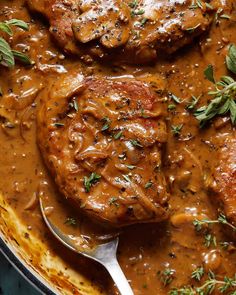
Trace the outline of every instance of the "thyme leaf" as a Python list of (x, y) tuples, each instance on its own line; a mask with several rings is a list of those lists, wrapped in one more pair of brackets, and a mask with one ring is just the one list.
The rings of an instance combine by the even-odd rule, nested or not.
[(90, 192), (90, 190), (93, 184), (97, 183), (100, 180), (101, 176), (94, 172), (88, 177), (86, 175), (84, 178), (84, 184), (85, 190), (86, 192)]
[(196, 219), (193, 221), (193, 225), (194, 225), (196, 231), (201, 231), (204, 225), (217, 224), (222, 224), (226, 225), (232, 229), (234, 231), (236, 231), (236, 226), (235, 226), (228, 221), (226, 217), (222, 212), (218, 217), (218, 219), (216, 220), (212, 220), (204, 219), (200, 220)]

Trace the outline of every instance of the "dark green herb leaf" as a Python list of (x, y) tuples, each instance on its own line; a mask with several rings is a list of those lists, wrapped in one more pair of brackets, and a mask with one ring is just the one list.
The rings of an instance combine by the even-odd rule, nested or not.
[(152, 181), (148, 181), (145, 185), (145, 189), (147, 189), (151, 187), (152, 187), (153, 184)]
[(84, 183), (85, 191), (88, 192), (89, 192), (93, 184), (97, 183), (100, 180), (101, 176), (94, 172), (92, 173), (91, 174), (89, 177), (87, 177), (85, 175), (84, 179)]
[(77, 223), (76, 219), (72, 217), (68, 217), (65, 222), (65, 224), (74, 226), (78, 224)]
[(111, 197), (109, 200), (109, 205), (116, 205), (114, 206), (119, 207), (119, 203), (117, 203), (118, 198), (116, 197)]
[(171, 92), (170, 96), (172, 100), (178, 104), (182, 103), (181, 102), (180, 98), (179, 98), (175, 95), (172, 93)]
[(204, 238), (205, 238), (205, 242), (204, 245), (208, 248), (212, 245), (216, 247), (217, 246), (216, 237), (214, 235), (210, 234), (206, 234)]
[(128, 182), (132, 182), (131, 181), (129, 177), (129, 175), (122, 175), (124, 179)]
[(135, 8), (136, 8), (138, 4), (137, 0), (134, 0), (128, 4), (130, 6), (128, 7)]
[(141, 147), (143, 147), (138, 140), (130, 140), (131, 144), (135, 147), (143, 148)]
[(12, 19), (8, 21), (7, 20), (6, 24), (9, 25), (15, 26), (20, 28), (26, 31), (29, 30), (28, 24), (25, 22), (21, 20), (17, 19)]
[(197, 26), (191, 27), (186, 29), (187, 32), (192, 33), (201, 25), (199, 24), (195, 25)]
[(191, 102), (189, 102), (186, 108), (187, 110), (192, 111), (195, 107), (199, 100), (200, 96), (198, 97), (196, 97), (192, 95), (192, 99)]
[(114, 135), (114, 139), (117, 140), (121, 138), (123, 134), (122, 131), (120, 131)]
[(102, 133), (103, 132), (109, 129), (110, 128), (111, 120), (107, 117), (105, 117), (101, 120), (105, 123), (104, 124), (101, 129)]
[(0, 64), (1, 64), (8, 67), (12, 68), (15, 64), (14, 58), (13, 54), (9, 45), (4, 39), (0, 37)]
[(226, 57), (226, 63), (227, 67), (232, 73), (236, 74), (236, 46), (233, 44), (231, 44), (229, 48), (228, 55)]
[(173, 125), (171, 126), (171, 130), (173, 134), (173, 135), (178, 136), (179, 135), (181, 130), (183, 126), (183, 124), (179, 124), (181, 125)]
[(19, 60), (25, 64), (28, 65), (32, 65), (32, 62), (28, 56), (18, 51), (12, 50), (12, 52), (15, 58)]
[(141, 9), (137, 11), (133, 11), (133, 14), (136, 15), (141, 15), (145, 13), (145, 10)]
[(169, 109), (167, 110), (172, 110), (176, 109), (176, 105), (172, 104), (169, 104), (167, 108)]
[(168, 268), (166, 269), (165, 270), (161, 272), (161, 276), (160, 277), (163, 284), (165, 286), (169, 285), (173, 280), (174, 279), (174, 275), (175, 271), (171, 269)]
[(148, 19), (147, 18), (143, 18), (140, 23), (141, 23), (141, 26), (143, 26), (147, 23)]
[(204, 74), (207, 79), (211, 82), (215, 84), (214, 74), (213, 70), (213, 67), (210, 63), (210, 66), (209, 64), (205, 70), (204, 69)]
[(64, 125), (64, 123), (58, 122), (57, 122), (53, 124), (55, 127), (63, 127)]
[(200, 281), (204, 274), (204, 268), (202, 267), (197, 268), (195, 271), (192, 272), (191, 278), (196, 279), (194, 280)]
[(4, 32), (10, 36), (14, 35), (13, 34), (11, 27), (6, 23), (2, 22), (0, 22), (0, 30)]

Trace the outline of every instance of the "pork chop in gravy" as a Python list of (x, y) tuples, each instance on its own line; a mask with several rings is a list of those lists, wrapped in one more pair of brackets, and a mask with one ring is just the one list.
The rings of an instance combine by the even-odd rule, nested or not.
[(98, 57), (104, 59), (123, 60), (132, 63), (137, 63), (141, 64), (154, 60), (161, 54), (169, 55), (185, 45), (191, 43), (193, 39), (207, 31), (217, 10), (221, 14), (232, 9), (233, 0), (228, 0), (223, 2), (219, 0), (207, 1), (175, 0), (102, 0), (27, 0), (30, 9), (45, 15), (49, 22), (51, 32), (61, 47), (67, 52), (77, 54), (85, 60), (90, 61), (91, 57)]
[(41, 94), (41, 103), (38, 115), (38, 143), (48, 168), (51, 172), (61, 193), (81, 210), (98, 221), (105, 222), (115, 226), (121, 226), (133, 223), (155, 222), (168, 218), (168, 196), (165, 179), (162, 170), (162, 149), (167, 139), (166, 126), (164, 119), (166, 114), (163, 108), (163, 102), (153, 90), (145, 83), (134, 79), (108, 79), (91, 77), (85, 78), (79, 74), (68, 74), (59, 79)]

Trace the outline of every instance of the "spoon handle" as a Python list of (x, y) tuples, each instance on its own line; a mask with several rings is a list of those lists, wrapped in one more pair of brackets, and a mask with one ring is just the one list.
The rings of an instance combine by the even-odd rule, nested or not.
[(116, 258), (113, 258), (112, 260), (103, 264), (111, 276), (117, 287), (121, 295), (134, 295), (134, 294), (118, 262)]

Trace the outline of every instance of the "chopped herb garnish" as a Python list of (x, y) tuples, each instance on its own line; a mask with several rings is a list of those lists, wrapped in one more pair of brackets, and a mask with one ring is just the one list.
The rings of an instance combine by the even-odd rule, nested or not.
[(181, 125), (173, 125), (171, 126), (171, 130), (173, 134), (173, 135), (178, 136), (179, 135), (181, 130), (183, 126), (183, 124), (179, 124)]
[(195, 107), (199, 100), (200, 96), (196, 97), (192, 95), (192, 99), (188, 104), (186, 108), (187, 110), (192, 111)]
[(139, 10), (133, 10), (131, 11), (131, 15), (132, 17), (136, 15), (143, 15), (145, 12), (145, 10), (141, 9)]
[(72, 217), (68, 217), (65, 222), (65, 224), (74, 226), (78, 224), (77, 223), (76, 219)]
[(173, 274), (174, 276), (175, 271), (171, 269), (168, 268), (166, 269), (160, 273), (160, 278), (164, 286), (165, 286), (169, 285), (173, 280), (174, 278)]
[(119, 204), (117, 202), (118, 198), (116, 197), (111, 197), (109, 200), (109, 205), (116, 205), (114, 206), (119, 207)]
[(149, 288), (147, 287), (149, 286), (145, 283), (141, 286), (145, 289)]
[(57, 122), (53, 124), (54, 126), (59, 127), (63, 127), (64, 125), (64, 123), (58, 122)]
[(152, 181), (148, 181), (145, 185), (145, 189), (147, 189), (151, 187), (152, 187), (153, 183)]
[(217, 246), (216, 237), (214, 235), (210, 234), (206, 234), (204, 237), (205, 241), (204, 244), (207, 248), (211, 247), (211, 245), (215, 246), (215, 247)]
[(101, 129), (102, 133), (103, 132), (109, 129), (110, 127), (111, 121), (108, 117), (104, 117), (102, 120), (104, 123)]
[(198, 268), (192, 272), (191, 278), (195, 279), (196, 281), (200, 281), (204, 275), (204, 268), (202, 267), (200, 267)]
[(93, 184), (97, 183), (100, 180), (101, 176), (94, 172), (92, 173), (91, 174), (89, 177), (86, 177), (85, 175), (84, 180), (84, 184), (85, 190), (86, 192), (90, 192), (90, 190)]
[(211, 4), (206, 2), (205, 4), (208, 9), (213, 10), (214, 9), (212, 5)]
[(168, 110), (172, 110), (176, 109), (176, 105), (173, 104), (169, 104), (167, 108)]
[(192, 4), (188, 7), (191, 9), (197, 9), (198, 8), (203, 9), (203, 6), (201, 1), (199, 0), (195, 0), (197, 1), (192, 1)]
[(227, 250), (230, 245), (230, 243), (225, 241), (224, 242), (220, 242), (220, 245), (222, 249)]
[(124, 179), (128, 182), (132, 182), (131, 181), (129, 177), (129, 175), (122, 175)]
[(189, 33), (193, 33), (200, 25), (201, 24), (197, 24), (196, 26), (188, 28), (185, 30), (188, 31)]
[(137, 0), (134, 0), (128, 4), (130, 8), (135, 8), (139, 5), (138, 4)]
[(135, 147), (143, 148), (143, 147), (138, 140), (130, 140), (131, 144)]
[(180, 104), (181, 102), (180, 98), (179, 98), (175, 95), (172, 93), (171, 92), (170, 97), (175, 103)]
[(142, 27), (143, 26), (144, 26), (148, 20), (147, 18), (143, 18), (140, 22)]
[(141, 110), (141, 116), (144, 118), (149, 118), (147, 117), (149, 116), (145, 115), (145, 112), (143, 108)]
[(121, 138), (123, 134), (122, 131), (120, 131), (114, 135), (114, 139), (117, 140)]
[(77, 112), (78, 112), (79, 108), (77, 100), (74, 99), (70, 104), (71, 107)]

